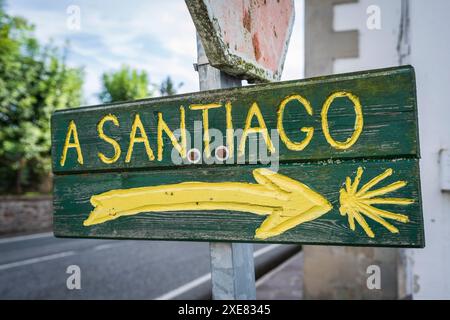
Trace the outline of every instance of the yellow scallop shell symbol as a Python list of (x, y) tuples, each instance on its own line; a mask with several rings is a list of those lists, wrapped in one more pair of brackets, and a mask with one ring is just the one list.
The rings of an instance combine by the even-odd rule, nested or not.
[(362, 167), (358, 167), (355, 179), (352, 182), (350, 177), (346, 177), (345, 188), (340, 189), (340, 206), (339, 211), (342, 216), (347, 215), (350, 228), (355, 231), (355, 219), (369, 237), (374, 238), (375, 235), (364, 217), (367, 217), (380, 224), (393, 233), (398, 233), (399, 231), (395, 226), (384, 219), (389, 219), (404, 223), (410, 222), (408, 216), (380, 209), (372, 206), (382, 204), (405, 205), (413, 204), (414, 200), (405, 198), (386, 198), (381, 196), (402, 188), (408, 184), (404, 181), (397, 181), (383, 187), (376, 189), (371, 189), (386, 178), (392, 175), (393, 169), (388, 169), (381, 174), (375, 177), (364, 185), (358, 190), (359, 185), (363, 171)]

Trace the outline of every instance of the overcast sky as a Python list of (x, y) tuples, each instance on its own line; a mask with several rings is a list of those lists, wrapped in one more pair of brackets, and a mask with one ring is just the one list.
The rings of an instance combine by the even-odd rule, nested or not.
[[(163, 1), (149, 0), (80, 0), (76, 1), (60, 0), (6, 0), (6, 12), (24, 17), (36, 25), (36, 34), (43, 44), (51, 40), (56, 44), (63, 44), (65, 40), (70, 40), (70, 49), (67, 62), (73, 66), (84, 66), (85, 72), (84, 94), (88, 104), (100, 103), (97, 95), (101, 89), (100, 75), (106, 71), (117, 70), (123, 63), (148, 72), (151, 83), (159, 83), (169, 74), (175, 81), (184, 83), (179, 93), (198, 91), (198, 77), (192, 66), (196, 59), (196, 46), (195, 29), (188, 11), (183, 0), (167, 0)], [(283, 80), (303, 78), (303, 0), (296, 0), (296, 18), (282, 78)], [(66, 25), (70, 15), (66, 12), (72, 4), (80, 8), (80, 30), (73, 30)]]

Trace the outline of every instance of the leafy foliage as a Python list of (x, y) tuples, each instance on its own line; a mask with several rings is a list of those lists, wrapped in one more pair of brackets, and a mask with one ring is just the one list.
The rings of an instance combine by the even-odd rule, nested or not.
[(161, 96), (168, 96), (177, 94), (177, 90), (184, 85), (183, 84), (181, 81), (178, 85), (176, 85), (174, 84), (170, 76), (166, 76), (168, 77), (164, 80), (162, 82), (159, 89)]
[[(26, 191), (38, 191), (43, 182), (50, 181), (51, 164), (50, 155), (50, 116), (55, 110), (78, 106), (83, 103), (82, 90), (84, 73), (82, 69), (68, 67), (66, 61), (67, 44), (64, 48), (59, 48), (51, 44), (41, 45), (34, 35), (34, 27), (23, 18), (7, 14), (4, 9), (3, 0), (0, 0), (0, 189), (0, 193), (22, 193)], [(150, 84), (147, 73), (123, 65), (120, 71), (102, 74), (103, 89), (99, 96), (103, 102), (112, 102), (139, 99), (152, 96), (153, 92), (150, 87), (158, 88), (162, 96), (175, 94), (183, 84), (175, 85), (169, 75), (159, 86)]]
[(54, 110), (79, 106), (82, 102), (82, 91), (83, 69), (69, 68), (65, 61), (65, 50), (61, 50), (51, 45), (41, 46), (33, 35), (34, 27), (22, 18), (8, 15), (3, 9), (2, 2), (0, 2), (0, 150), (0, 192), (10, 193), (12, 188), (17, 193), (21, 193), (25, 188), (32, 189), (36, 187), (35, 183), (47, 177), (50, 172), (50, 115)]
[(99, 96), (102, 101), (107, 103), (112, 102), (132, 100), (150, 97), (152, 93), (149, 88), (148, 74), (144, 71), (140, 72), (136, 70), (124, 65), (117, 71), (103, 74), (102, 78), (103, 84), (103, 89)]

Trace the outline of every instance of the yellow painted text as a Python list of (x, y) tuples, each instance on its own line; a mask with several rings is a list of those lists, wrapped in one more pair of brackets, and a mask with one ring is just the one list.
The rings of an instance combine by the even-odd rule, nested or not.
[(299, 95), (293, 95), (285, 98), (281, 103), (278, 110), (277, 125), (277, 129), (281, 139), (289, 150), (300, 151), (307, 147), (313, 137), (314, 129), (313, 127), (302, 127), (300, 130), (305, 133), (306, 133), (306, 137), (300, 142), (293, 142), (288, 138), (284, 129), (283, 122), (283, 116), (286, 105), (291, 101), (295, 100), (301, 103), (307, 111), (308, 115), (313, 116), (313, 110), (310, 104), (306, 99)]
[[(75, 148), (75, 149), (77, 153), (77, 160), (79, 164), (83, 165), (83, 157), (81, 148), (78, 136), (77, 129), (75, 122), (72, 119), (69, 124), (68, 130), (66, 136), (62, 154), (60, 161), (60, 165), (64, 167), (67, 155), (67, 153), (69, 148)], [(73, 142), (71, 142), (70, 143), (72, 135), (73, 137)]]
[[(150, 146), (149, 141), (141, 120), (139, 114), (136, 114), (132, 127), (130, 135), (130, 141), (129, 146), (126, 157), (125, 162), (128, 163), (131, 161), (131, 157), (133, 152), (134, 144), (137, 143), (144, 143), (145, 148), (148, 158), (152, 161), (155, 159), (153, 151)], [(140, 132), (141, 137), (136, 137), (137, 131), (138, 128)]]
[(103, 128), (105, 122), (108, 121), (112, 121), (115, 126), (119, 126), (119, 122), (116, 116), (111, 114), (107, 115), (101, 119), (97, 126), (97, 130), (100, 138), (105, 141), (112, 145), (114, 149), (114, 154), (112, 157), (108, 157), (103, 154), (104, 153), (98, 152), (98, 155), (100, 159), (103, 163), (110, 164), (115, 163), (119, 158), (121, 154), (121, 149), (119, 143), (115, 140), (105, 134)]
[[(326, 139), (329, 144), (333, 147), (340, 150), (344, 150), (350, 148), (358, 139), (363, 129), (363, 120), (362, 107), (359, 98), (351, 93), (343, 91), (341, 91), (332, 94), (328, 97), (323, 106), (321, 114), (322, 122), (322, 129)], [(328, 112), (331, 105), (335, 98), (346, 97), (352, 101), (354, 108), (356, 116), (354, 128), (354, 131), (351, 137), (346, 140), (347, 141), (341, 142), (337, 141), (332, 138), (329, 131), (328, 118)]]
[[(239, 156), (243, 156), (245, 152), (246, 141), (249, 134), (252, 133), (261, 133), (265, 141), (268, 150), (273, 153), (275, 149), (269, 135), (264, 119), (260, 110), (256, 102), (254, 102), (248, 112), (245, 125), (238, 149)], [(258, 121), (259, 125), (258, 127), (251, 127), (252, 120), (255, 116)]]
[(185, 114), (185, 110), (182, 105), (180, 108), (180, 117), (181, 145), (173, 133), (169, 128), (164, 120), (161, 112), (158, 113), (158, 130), (157, 134), (158, 152), (157, 156), (159, 162), (163, 160), (163, 145), (164, 147), (163, 138), (163, 130), (167, 134), (171, 141), (175, 149), (180, 153), (181, 157), (186, 158), (186, 150), (187, 146), (186, 135)]
[(204, 146), (204, 152), (207, 158), (208, 157), (210, 156), (210, 145), (209, 124), (209, 109), (219, 108), (223, 105), (216, 103), (212, 103), (210, 104), (195, 104), (188, 106), (192, 110), (202, 110), (203, 128), (204, 132), (203, 136)]

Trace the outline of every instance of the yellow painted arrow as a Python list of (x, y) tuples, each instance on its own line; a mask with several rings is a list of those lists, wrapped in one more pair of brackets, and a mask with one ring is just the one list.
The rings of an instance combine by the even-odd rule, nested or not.
[(264, 239), (278, 235), (298, 225), (318, 218), (333, 209), (328, 200), (302, 183), (288, 177), (263, 168), (253, 170), (253, 175), (258, 184), (235, 182), (187, 182), (165, 185), (113, 190), (100, 194), (91, 197), (91, 203), (95, 208), (84, 222), (84, 226), (89, 226), (101, 223), (121, 217), (147, 212), (227, 210), (246, 212), (268, 216), (255, 232), (255, 238)]

